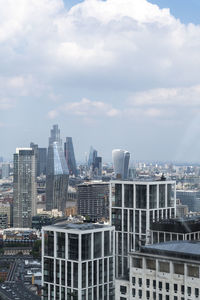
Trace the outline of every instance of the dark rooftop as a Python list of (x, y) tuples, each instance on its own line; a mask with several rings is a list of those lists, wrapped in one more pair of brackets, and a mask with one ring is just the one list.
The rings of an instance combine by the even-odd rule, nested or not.
[(151, 230), (160, 231), (171, 232), (182, 233), (186, 233), (200, 231), (200, 215), (198, 216), (186, 217), (182, 218), (170, 219), (165, 219), (152, 223), (151, 228)]

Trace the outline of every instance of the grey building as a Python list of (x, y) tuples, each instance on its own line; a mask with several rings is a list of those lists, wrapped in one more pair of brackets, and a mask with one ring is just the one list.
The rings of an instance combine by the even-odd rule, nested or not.
[(47, 163), (47, 148), (38, 148), (38, 156), (37, 171), (37, 175), (40, 176), (41, 174), (46, 175)]
[(54, 300), (58, 299), (63, 300), (67, 299), (72, 300), (114, 300), (114, 285), (115, 281), (114, 276), (114, 226), (86, 223), (73, 224), (59, 223), (54, 225), (43, 227), (42, 232), (42, 274), (43, 296), (43, 300)]
[(188, 206), (188, 210), (192, 212), (200, 212), (200, 191), (198, 190), (178, 190), (177, 189), (176, 194), (177, 199), (180, 199), (181, 204), (186, 205)]
[(95, 160), (95, 159), (97, 156), (97, 150), (95, 150), (91, 145), (90, 149), (88, 161), (88, 166), (90, 167), (94, 164)]
[(89, 217), (90, 219), (95, 221), (103, 218), (105, 219), (109, 219), (109, 183), (99, 181), (93, 181), (91, 182), (86, 182), (82, 184), (78, 185), (78, 214)]
[(2, 166), (2, 179), (5, 179), (9, 177), (10, 173), (10, 164), (8, 163), (3, 163)]
[(36, 212), (36, 191), (35, 168), (35, 158), (34, 151), (30, 148), (17, 148), (14, 157), (14, 167), (13, 190), (13, 227), (31, 227), (31, 221), (32, 217)]
[(77, 176), (77, 169), (75, 157), (74, 150), (73, 146), (72, 137), (66, 137), (66, 142), (64, 144), (64, 153), (68, 167), (69, 170), (69, 174), (72, 175)]
[(57, 125), (54, 125), (51, 131), (51, 135), (49, 139), (48, 155), (47, 162), (46, 190), (46, 209), (48, 210), (57, 209), (65, 213), (66, 204), (67, 198), (68, 183), (69, 173), (67, 165), (62, 147), (62, 142), (60, 138), (60, 131)]
[(111, 205), (110, 215), (111, 225), (115, 226), (116, 234), (116, 274), (117, 278), (122, 278), (128, 276), (128, 252), (138, 250), (141, 245), (145, 245), (149, 241), (150, 235), (150, 227), (153, 221), (166, 218), (175, 217), (176, 213), (175, 185), (174, 181), (117, 181), (110, 181), (110, 207)]
[(113, 165), (116, 178), (121, 179), (127, 179), (128, 177), (129, 162), (130, 158), (130, 153), (127, 151), (119, 149), (116, 149), (112, 151), (112, 153)]

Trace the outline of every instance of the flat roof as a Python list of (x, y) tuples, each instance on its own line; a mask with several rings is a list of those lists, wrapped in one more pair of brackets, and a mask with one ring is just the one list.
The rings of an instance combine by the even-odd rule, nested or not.
[(59, 229), (76, 230), (81, 230), (81, 231), (97, 229), (104, 229), (113, 227), (114, 226), (104, 224), (94, 223), (66, 223), (66, 220), (65, 222), (61, 222), (56, 224), (43, 227), (45, 229), (49, 229), (53, 227), (54, 229), (61, 228)]
[(200, 256), (200, 241), (196, 241), (198, 240), (194, 241), (172, 241), (161, 243), (154, 244), (150, 245), (147, 245), (143, 247), (141, 247), (141, 252), (150, 253), (150, 252), (158, 254), (163, 254), (167, 255), (168, 254), (172, 254), (177, 257), (177, 255), (189, 257), (193, 257)]

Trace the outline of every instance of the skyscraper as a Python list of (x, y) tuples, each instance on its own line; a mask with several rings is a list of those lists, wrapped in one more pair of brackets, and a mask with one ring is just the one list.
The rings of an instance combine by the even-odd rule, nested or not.
[(31, 227), (32, 216), (35, 215), (36, 207), (36, 191), (35, 168), (35, 158), (34, 151), (30, 148), (17, 148), (14, 157), (14, 170), (13, 191), (14, 195), (13, 210), (13, 222), (14, 227)]
[(58, 129), (58, 125), (54, 125), (51, 131), (51, 136), (49, 139), (48, 155), (47, 162), (46, 190), (46, 210), (58, 209), (60, 211), (65, 212), (67, 198), (68, 182), (69, 172), (62, 148), (62, 142), (60, 138), (60, 130)]
[(116, 178), (121, 179), (127, 179), (128, 177), (128, 172), (130, 156), (130, 153), (127, 151), (119, 149), (116, 149), (112, 151), (112, 155), (114, 170)]
[(41, 174), (46, 175), (47, 161), (47, 148), (38, 148), (38, 158), (37, 171), (37, 175), (40, 176)]
[(59, 299), (63, 300), (67, 299), (72, 300), (114, 300), (115, 267), (114, 260), (114, 227), (107, 225), (87, 223), (77, 224), (70, 223), (66, 224), (65, 222), (43, 227), (42, 232), (42, 270), (43, 300), (53, 299), (54, 300)]
[(111, 225), (115, 226), (116, 238), (116, 274), (117, 278), (121, 277), (122, 278), (128, 274), (128, 252), (138, 250), (140, 245), (145, 245), (150, 237), (150, 227), (154, 220), (165, 219), (176, 216), (176, 190), (175, 181), (120, 181), (116, 180), (110, 182), (110, 205), (111, 209), (110, 213)]
[(66, 142), (64, 144), (64, 152), (65, 156), (69, 171), (69, 174), (72, 175), (77, 176), (77, 170), (75, 157), (74, 150), (73, 146), (72, 137), (66, 137)]
[(3, 163), (2, 166), (2, 179), (5, 179), (9, 177), (10, 171), (10, 164), (8, 163)]
[(88, 161), (88, 165), (89, 167), (92, 166), (93, 163), (94, 165), (95, 159), (97, 156), (97, 150), (95, 150), (91, 145), (90, 150)]

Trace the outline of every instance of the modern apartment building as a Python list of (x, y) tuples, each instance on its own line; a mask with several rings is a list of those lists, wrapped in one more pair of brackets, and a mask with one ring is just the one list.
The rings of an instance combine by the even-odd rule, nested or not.
[(114, 276), (115, 272), (114, 261), (115, 252), (114, 245), (114, 227), (107, 225), (84, 223), (75, 224), (71, 223), (59, 223), (59, 224), (43, 227), (42, 232), (42, 274), (43, 296), (43, 300), (66, 300), (114, 300), (114, 285), (115, 281)]
[(14, 157), (14, 168), (13, 191), (13, 227), (31, 227), (32, 222), (32, 216), (36, 214), (36, 189), (35, 166), (35, 158), (34, 151), (30, 148), (17, 148)]
[(174, 181), (161, 180), (159, 181), (110, 181), (110, 215), (111, 225), (115, 226), (116, 256), (116, 278), (127, 278), (128, 274), (128, 252), (139, 250), (140, 245), (145, 245), (150, 240), (150, 231), (151, 225), (155, 220), (164, 219), (175, 217), (176, 213), (176, 189)]
[(108, 220), (109, 218), (109, 183), (105, 182), (97, 181), (92, 181), (90, 182), (86, 182), (82, 184), (78, 185), (78, 214), (82, 215), (83, 216), (87, 216), (92, 220), (94, 221), (99, 220), (103, 218)]

